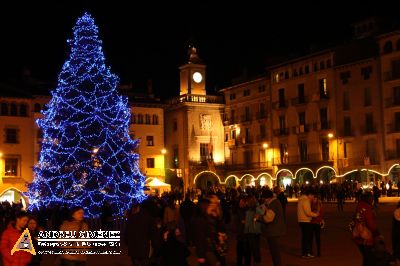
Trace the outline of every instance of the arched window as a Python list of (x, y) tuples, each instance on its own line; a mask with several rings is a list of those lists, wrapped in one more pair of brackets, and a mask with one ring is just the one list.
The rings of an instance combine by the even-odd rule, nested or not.
[(151, 124), (151, 116), (148, 114), (146, 114), (145, 117), (145, 123), (147, 124)]
[(1, 115), (4, 116), (8, 116), (9, 112), (8, 111), (8, 104), (6, 103), (1, 103)]
[(384, 46), (383, 51), (384, 54), (387, 54), (392, 52), (393, 50), (393, 46), (391, 41), (387, 41)]
[(14, 103), (13, 102), (10, 106), (10, 115), (13, 116), (17, 116), (17, 105)]
[(133, 113), (131, 116), (131, 122), (132, 124), (136, 124), (136, 114)]
[(152, 120), (153, 124), (154, 125), (158, 125), (158, 116), (157, 115), (153, 115), (153, 122)]
[(143, 115), (142, 114), (138, 114), (138, 124), (143, 124)]
[(27, 106), (26, 104), (22, 104), (18, 107), (20, 107), (19, 110), (20, 108), (19, 112), (19, 115), (25, 117), (27, 116)]
[(39, 103), (35, 103), (34, 108), (34, 112), (40, 112), (41, 110), (41, 105)]
[(400, 38), (398, 41), (397, 39), (396, 50), (399, 51), (400, 51)]

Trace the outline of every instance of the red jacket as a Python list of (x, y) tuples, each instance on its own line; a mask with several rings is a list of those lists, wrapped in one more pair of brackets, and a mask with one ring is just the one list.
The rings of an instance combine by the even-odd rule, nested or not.
[(372, 205), (362, 201), (360, 201), (357, 206), (356, 209), (356, 213), (361, 213), (361, 221), (365, 222), (366, 227), (371, 231), (373, 237), (371, 239), (367, 240), (366, 241), (360, 238), (361, 239), (355, 239), (353, 240), (357, 243), (355, 244), (361, 244), (371, 246), (374, 244), (374, 238), (378, 236), (379, 236), (379, 232), (377, 226), (375, 214), (374, 214)]
[(14, 225), (10, 223), (7, 227), (7, 229), (2, 233), (0, 248), (3, 260), (3, 266), (26, 266), (31, 260), (32, 255), (30, 253), (23, 251), (19, 251), (15, 252), (11, 256), (11, 251), (18, 240), (22, 233), (15, 228)]

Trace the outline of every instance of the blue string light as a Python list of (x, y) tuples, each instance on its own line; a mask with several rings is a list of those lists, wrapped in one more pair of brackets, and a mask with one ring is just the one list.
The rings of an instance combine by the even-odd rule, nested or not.
[(138, 140), (132, 140), (129, 135), (130, 110), (128, 106), (128, 99), (119, 95), (116, 89), (119, 80), (117, 76), (111, 73), (110, 68), (105, 66), (105, 59), (102, 49), (102, 42), (98, 38), (98, 29), (90, 15), (86, 12), (77, 22), (73, 29), (74, 38), (67, 41), (71, 46), (71, 52), (69, 58), (64, 64), (58, 78), (58, 86), (52, 93), (52, 98), (47, 105), (48, 109), (42, 112), (44, 117), (37, 120), (37, 124), (43, 131), (43, 138), (40, 158), (34, 169), (35, 176), (34, 180), (29, 186), (27, 195), (30, 202), (30, 209), (59, 205), (79, 205), (83, 206), (87, 215), (91, 217), (99, 216), (102, 203), (107, 200), (111, 205), (114, 215), (123, 215), (133, 202), (141, 202), (145, 197), (143, 190), (145, 177), (140, 173), (138, 164), (139, 156), (132, 151), (139, 146)]

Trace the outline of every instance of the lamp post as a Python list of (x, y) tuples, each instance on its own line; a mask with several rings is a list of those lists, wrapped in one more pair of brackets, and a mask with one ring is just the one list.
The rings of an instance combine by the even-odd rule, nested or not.
[[(339, 175), (340, 175), (339, 164), (338, 157), (339, 159), (338, 152), (338, 147), (339, 143), (338, 141), (338, 137), (336, 136), (335, 140), (336, 138), (336, 163), (338, 174)], [(334, 134), (332, 133), (328, 133), (328, 135), (327, 135), (329, 140), (331, 140), (334, 136)], [(334, 157), (331, 158), (334, 159)]]

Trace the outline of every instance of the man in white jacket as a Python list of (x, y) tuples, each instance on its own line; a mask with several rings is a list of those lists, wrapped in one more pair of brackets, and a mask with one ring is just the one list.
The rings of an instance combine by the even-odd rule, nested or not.
[(311, 203), (315, 196), (315, 192), (309, 187), (302, 195), (298, 200), (298, 210), (297, 208), (298, 221), (301, 229), (302, 237), (301, 239), (302, 255), (303, 258), (311, 258), (315, 257), (311, 254), (312, 240), (312, 228), (311, 219), (318, 216), (320, 214), (312, 212), (311, 207)]

